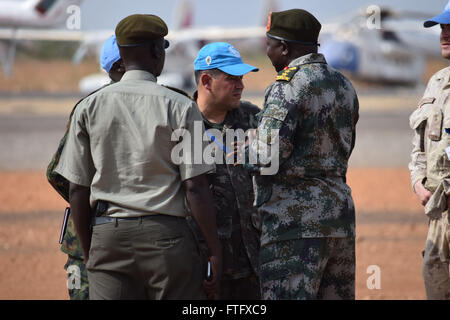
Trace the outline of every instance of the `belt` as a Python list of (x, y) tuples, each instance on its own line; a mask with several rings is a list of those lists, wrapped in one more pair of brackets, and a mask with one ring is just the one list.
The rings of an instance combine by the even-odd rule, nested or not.
[(173, 216), (161, 214), (156, 214), (154, 215), (150, 215), (135, 217), (114, 217), (106, 216), (94, 217), (92, 220), (92, 226), (100, 225), (113, 222), (126, 221), (133, 221), (141, 219), (142, 220), (158, 217), (164, 217), (180, 219), (186, 219), (183, 217)]

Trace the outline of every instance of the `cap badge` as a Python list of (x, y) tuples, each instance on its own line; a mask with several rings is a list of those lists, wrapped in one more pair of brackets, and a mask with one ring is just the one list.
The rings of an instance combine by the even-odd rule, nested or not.
[(212, 60), (213, 59), (209, 56), (207, 56), (205, 60), (206, 64), (209, 65), (211, 64)]
[(266, 31), (269, 31), (271, 27), (271, 18), (272, 12), (269, 12), (268, 20), (266, 28)]

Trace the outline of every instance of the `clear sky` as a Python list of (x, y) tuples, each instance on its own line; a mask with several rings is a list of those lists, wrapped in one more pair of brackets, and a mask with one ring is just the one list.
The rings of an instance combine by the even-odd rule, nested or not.
[[(118, 21), (130, 14), (137, 13), (149, 13), (158, 15), (168, 24), (169, 28), (174, 27), (174, 12), (181, 0), (84, 0), (81, 6), (81, 26), (82, 30), (103, 29), (113, 29)], [(348, 14), (362, 7), (369, 5), (389, 6), (390, 8), (402, 10), (414, 10), (435, 15), (441, 13), (448, 0), (376, 0), (372, 1), (360, 0), (278, 0), (278, 10), (284, 10), (294, 8), (306, 9), (314, 15), (323, 23), (328, 22), (336, 17)], [(194, 10), (194, 26), (198, 27), (211, 25), (218, 26), (253, 26), (263, 24), (267, 17), (266, 6), (267, 1), (263, 0), (190, 0)]]

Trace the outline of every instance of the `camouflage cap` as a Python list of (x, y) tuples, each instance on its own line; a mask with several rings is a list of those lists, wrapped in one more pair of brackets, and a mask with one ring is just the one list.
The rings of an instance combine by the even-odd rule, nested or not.
[(293, 9), (279, 12), (270, 12), (269, 15), (267, 27), (267, 36), (277, 39), (308, 45), (317, 45), (318, 36), (321, 28), (321, 24), (313, 15), (306, 11), (301, 9)]
[(121, 20), (116, 27), (115, 31), (117, 42), (119, 46), (135, 46), (143, 44), (150, 41), (162, 38), (168, 34), (168, 29), (166, 24), (162, 19), (155, 15), (145, 14), (133, 14)]

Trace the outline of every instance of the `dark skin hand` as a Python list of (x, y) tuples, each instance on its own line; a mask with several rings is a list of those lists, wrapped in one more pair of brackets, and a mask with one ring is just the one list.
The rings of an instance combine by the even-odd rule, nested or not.
[(89, 252), (91, 241), (91, 230), (90, 226), (91, 222), (91, 209), (89, 200), (90, 194), (90, 188), (71, 183), (70, 182), (69, 195), (69, 199), (71, 210), (71, 214), (74, 224), (76, 232), (79, 238), (83, 253), (84, 258), (84, 262), (87, 263), (89, 256)]
[(217, 230), (215, 216), (215, 210), (213, 206), (213, 199), (205, 173), (190, 179), (186, 180), (182, 183), (185, 189), (186, 197), (194, 218), (200, 229), (205, 239), (211, 254), (209, 258), (211, 265), (211, 271), (212, 275), (211, 279), (204, 281), (203, 285), (208, 298), (211, 299), (217, 297), (220, 291), (220, 280), (222, 273), (222, 248), (217, 236)]

